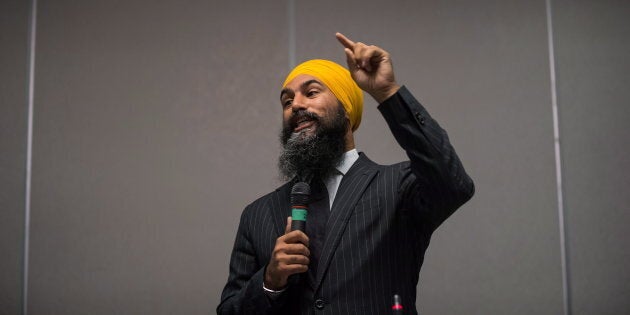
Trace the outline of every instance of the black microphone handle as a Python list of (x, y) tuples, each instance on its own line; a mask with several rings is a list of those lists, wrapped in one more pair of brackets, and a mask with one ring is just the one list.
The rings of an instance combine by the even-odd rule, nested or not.
[(291, 231), (299, 230), (300, 231), (305, 232), (306, 230), (306, 221), (300, 220), (293, 220), (291, 224)]

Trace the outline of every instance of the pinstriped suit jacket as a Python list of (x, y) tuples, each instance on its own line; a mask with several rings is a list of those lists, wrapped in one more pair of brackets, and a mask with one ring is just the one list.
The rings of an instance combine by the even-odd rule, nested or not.
[(277, 238), (284, 233), (286, 217), (290, 215), (290, 192), (293, 182), (288, 183), (250, 204), (242, 214), (230, 262), (230, 274), (217, 309), (217, 314), (390, 314), (393, 294), (401, 295), (406, 314), (415, 314), (416, 288), (420, 270), (431, 235), (438, 226), (460, 206), (473, 196), (474, 186), (451, 145), (446, 134), (406, 88), (402, 87), (398, 93), (378, 106), (395, 138), (408, 155), (410, 161), (388, 166), (378, 165), (362, 154), (341, 181), (326, 227), (326, 234), (316, 278), (313, 283), (304, 276), (293, 280), (286, 291), (277, 299), (271, 300), (262, 289), (264, 273)]

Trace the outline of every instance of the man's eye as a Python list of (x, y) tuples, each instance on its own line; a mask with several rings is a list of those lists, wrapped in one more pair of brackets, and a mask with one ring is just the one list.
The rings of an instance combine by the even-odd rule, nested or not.
[(308, 97), (311, 97), (317, 94), (319, 92), (316, 90), (310, 90), (312, 91), (308, 91), (307, 94)]
[(292, 103), (292, 99), (288, 99), (283, 102), (283, 107), (286, 107), (291, 105)]

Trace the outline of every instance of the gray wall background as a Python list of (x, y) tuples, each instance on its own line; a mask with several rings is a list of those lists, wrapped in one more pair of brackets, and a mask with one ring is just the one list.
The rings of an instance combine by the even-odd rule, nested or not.
[[(246, 204), (280, 184), (275, 166), (280, 122), (279, 87), (291, 63), (322, 57), (344, 63), (344, 54), (333, 35), (338, 30), (354, 39), (382, 46), (392, 53), (398, 80), (408, 86), (446, 130), (477, 187), (477, 195), (435, 233), (420, 277), (418, 307), (425, 314), (630, 314), (630, 247), (626, 240), (630, 214), (629, 170), (630, 70), (630, 4), (625, 1), (551, 1), (552, 28), (547, 23), (546, 1), (314, 1), (40, 1), (37, 6), (30, 224), (25, 230), (29, 2), (4, 0), (0, 6), (0, 314), (21, 314), (25, 287), (29, 314), (213, 314), (228, 273), (228, 261), (240, 213)], [(366, 103), (363, 123), (356, 136), (358, 148), (380, 163), (393, 163), (405, 158), (376, 109), (373, 99)], [(557, 94), (565, 232), (560, 228), (552, 107), (554, 87)], [(548, 32), (552, 32), (557, 84), (551, 83)], [(563, 274), (568, 274), (569, 308), (563, 307)], [(567, 265), (562, 267), (561, 235), (566, 235)], [(29, 264), (24, 263), (23, 250), (29, 253)]]

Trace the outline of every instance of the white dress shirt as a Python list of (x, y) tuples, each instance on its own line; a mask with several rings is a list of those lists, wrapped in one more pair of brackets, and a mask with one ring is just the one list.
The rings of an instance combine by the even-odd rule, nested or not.
[(340, 165), (336, 167), (337, 173), (331, 176), (325, 180), (325, 184), (328, 191), (329, 199), (329, 206), (331, 210), (338, 189), (341, 181), (344, 176), (359, 157), (358, 151), (355, 148), (344, 153)]

